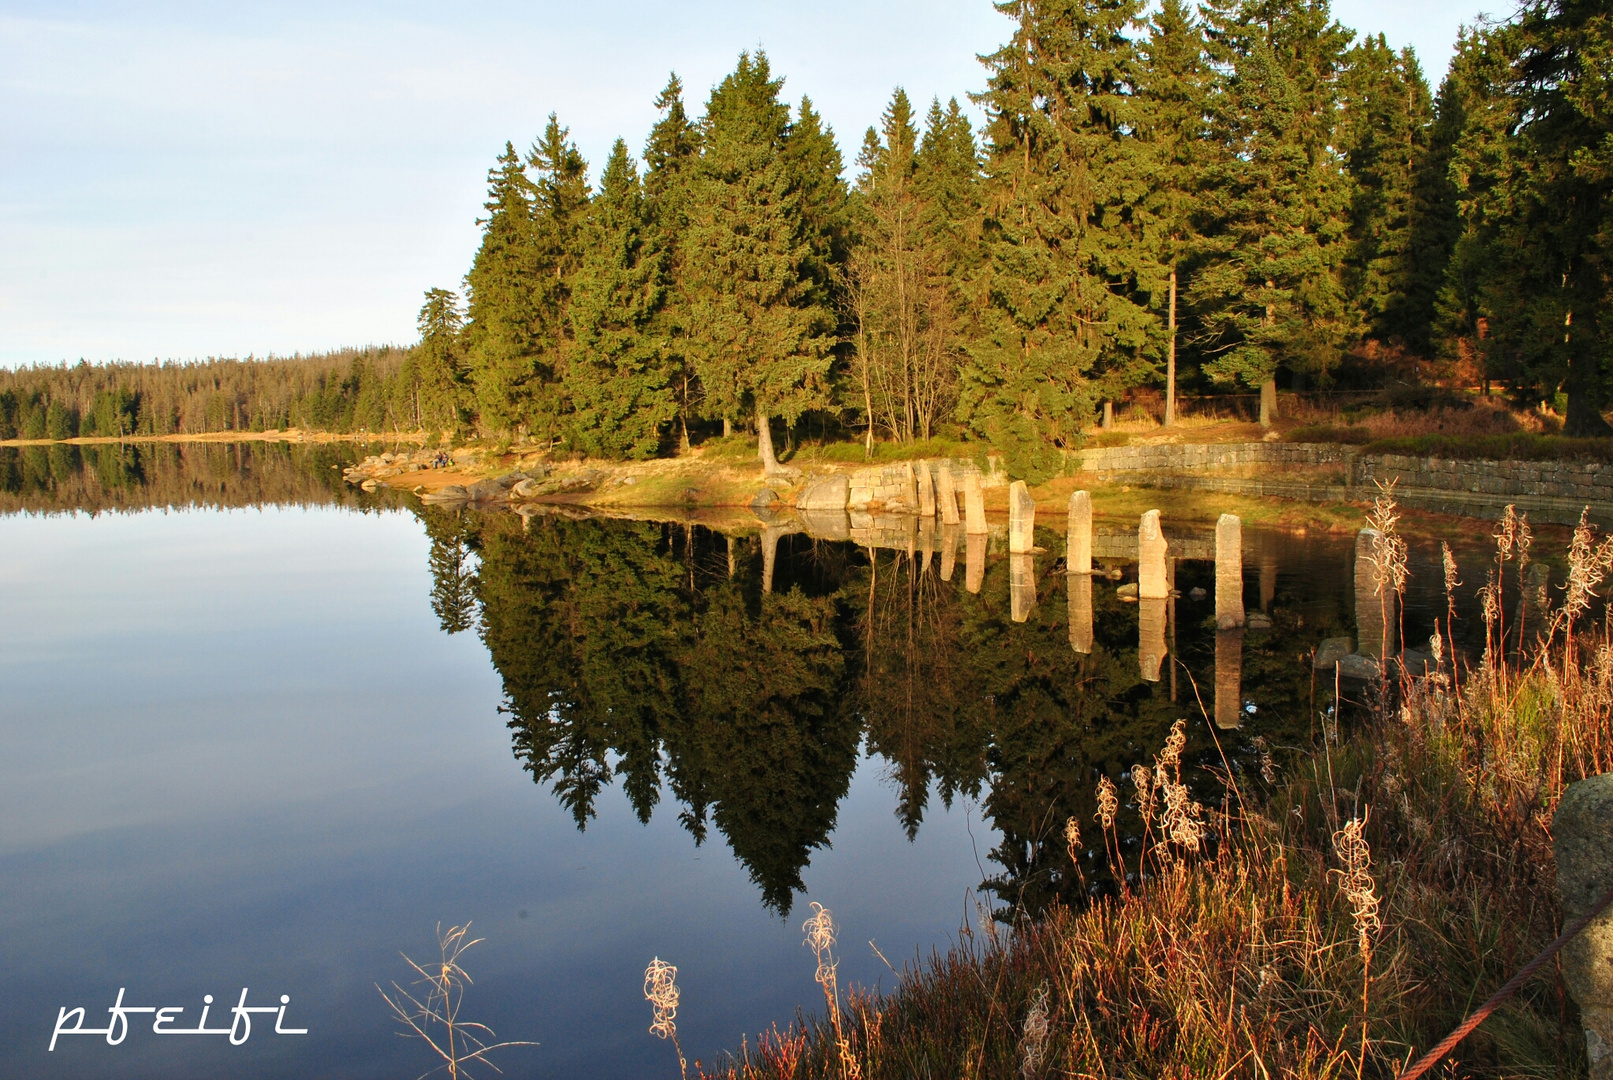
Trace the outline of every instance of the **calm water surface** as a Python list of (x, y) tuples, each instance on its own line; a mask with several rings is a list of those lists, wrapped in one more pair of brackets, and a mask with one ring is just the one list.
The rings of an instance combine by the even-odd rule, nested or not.
[[(82, 1077), (414, 1076), (431, 1066), (421, 1044), (398, 1038), (374, 984), (407, 977), (399, 952), (426, 959), (436, 924), (474, 922), (466, 1016), (540, 1045), (499, 1058), (510, 1075), (674, 1075), (672, 1049), (649, 1036), (641, 973), (652, 955), (678, 964), (684, 1048), (704, 1061), (819, 1001), (799, 927), (810, 900), (830, 906), (842, 928), (842, 980), (890, 988), (895, 979), (867, 942), (898, 964), (948, 943), (979, 897), (1000, 911), (1078, 898), (1103, 881), (1093, 860), (1076, 875), (1061, 842), (1065, 817), (1091, 822), (1093, 785), (1156, 752), (1174, 718), (1190, 715), (1194, 763), (1221, 762), (1198, 699), (1213, 713), (1217, 649), (1210, 562), (1180, 561), (1167, 633), (1181, 662), (1143, 678), (1137, 612), (1106, 578), (1094, 581), (1092, 652), (1072, 651), (1066, 575), (1053, 554), (1034, 560), (1035, 608), (1014, 622), (1007, 557), (987, 555), (979, 593), (969, 592), (962, 547), (950, 582), (937, 556), (740, 528), (419, 509), (343, 490), (324, 456), (254, 449), (46, 460), (0, 451), (0, 957), (0, 1075)], [(1273, 630), (1243, 635), (1238, 680), (1243, 726), (1218, 733), (1235, 769), (1250, 770), (1257, 735), (1276, 748), (1306, 746), (1325, 698), (1301, 657), (1323, 637), (1354, 634), (1354, 536), (1297, 537), (1246, 531), (1245, 604), (1271, 612)], [(218, 1021), (246, 986), (255, 1005), (291, 995), (287, 1021), (308, 1036), (275, 1036), (261, 1017), (249, 1041), (156, 1038), (138, 1016), (121, 1046), (81, 1035), (46, 1051), (59, 1008), (83, 1006), (96, 1027), (121, 986), (130, 1005), (184, 1006), (187, 1024), (210, 992)], [(1407, 639), (1431, 630), (1437, 545), (1415, 544)]]

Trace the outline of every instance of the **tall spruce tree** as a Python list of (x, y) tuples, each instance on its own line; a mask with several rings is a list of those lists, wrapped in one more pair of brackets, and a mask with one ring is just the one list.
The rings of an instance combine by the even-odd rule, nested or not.
[(1153, 162), (1149, 208), (1160, 247), (1159, 262), (1168, 275), (1164, 288), (1156, 290), (1156, 306), (1164, 299), (1166, 350), (1166, 397), (1163, 421), (1166, 427), (1175, 423), (1176, 413), (1179, 277), (1193, 250), (1209, 127), (1211, 72), (1207, 63), (1203, 33), (1182, 0), (1165, 0), (1149, 20), (1149, 33), (1143, 42), (1144, 76), (1140, 93), (1146, 108), (1143, 130), (1148, 140)]
[(674, 72), (654, 102), (661, 115), (650, 131), (644, 150), (645, 173), (643, 183), (647, 219), (654, 234), (653, 245), (659, 255), (659, 266), (667, 292), (647, 331), (659, 344), (676, 403), (682, 444), (688, 446), (688, 421), (698, 414), (694, 393), (697, 383), (687, 352), (688, 321), (686, 308), (674, 284), (683, 278), (684, 236), (688, 221), (687, 210), (688, 187), (699, 153), (699, 131), (686, 112), (681, 81)]
[(535, 377), (522, 419), (533, 436), (550, 440), (561, 438), (572, 402), (566, 384), (574, 348), (573, 327), (569, 312), (575, 277), (583, 259), (589, 204), (587, 165), (554, 113), (550, 114), (544, 132), (528, 154), (527, 167), (532, 179), (531, 266), (535, 345)]
[(413, 416), (416, 426), (434, 431), (453, 430), (461, 425), (465, 377), (461, 338), (464, 322), (457, 295), (449, 290), (434, 288), (427, 291), (418, 319), (421, 341), (410, 358)]
[(835, 324), (817, 268), (824, 257), (824, 228), (832, 215), (804, 189), (813, 159), (825, 166), (822, 154), (787, 152), (791, 131), (788, 107), (778, 99), (783, 80), (773, 80), (765, 53), (742, 54), (735, 70), (712, 91), (701, 125), (702, 152), (690, 181), (683, 280), (689, 323), (690, 349), (710, 413), (730, 419), (753, 415), (758, 426), (758, 455), (769, 472), (778, 471), (769, 422), (774, 415), (792, 422), (804, 412), (829, 404), (829, 373)]
[(1005, 0), (996, 6), (1018, 22), (1010, 43), (984, 60), (990, 72), (988, 90), (977, 99), (988, 109), (988, 178), (983, 237), (987, 256), (984, 325), (962, 376), (959, 411), (969, 426), (1005, 449), (1021, 474), (1041, 477), (1056, 467), (1056, 447), (1074, 445), (1095, 403), (1153, 374), (1150, 355), (1158, 320), (1148, 308), (1148, 287), (1161, 279), (1152, 238), (1141, 234), (1135, 209), (1147, 193), (1147, 158), (1135, 136), (1141, 117), (1134, 93), (1139, 67), (1136, 46), (1127, 35), (1140, 10), (1137, 0)]
[(1204, 169), (1203, 261), (1187, 294), (1199, 320), (1199, 347), (1207, 356), (1202, 369), (1215, 380), (1261, 389), (1261, 421), (1269, 423), (1275, 412), (1275, 374), (1279, 368), (1324, 377), (1339, 354), (1348, 328), (1339, 271), (1344, 253), (1348, 186), (1335, 150), (1336, 89), (1345, 49), (1354, 35), (1331, 18), (1326, 0), (1213, 0), (1204, 6), (1209, 54), (1222, 76), (1211, 116), (1219, 154)]
[(567, 371), (567, 442), (581, 450), (609, 457), (649, 457), (657, 451), (663, 427), (673, 419), (675, 408), (664, 349), (652, 329), (665, 297), (664, 253), (655, 247), (656, 234), (644, 200), (637, 171), (623, 140), (615, 141), (582, 236), (583, 259), (573, 287), (569, 314), (575, 350)]
[(466, 332), (469, 372), (484, 427), (509, 430), (524, 416), (535, 376), (540, 330), (534, 308), (536, 267), (532, 236), (533, 187), (513, 146), (508, 143), (489, 174), (488, 217), (481, 220), (484, 236), (465, 280), (469, 320)]
[(1433, 209), (1418, 198), (1424, 160), (1429, 155), (1428, 134), (1433, 117), (1429, 91), (1412, 50), (1395, 53), (1381, 35), (1367, 37), (1348, 52), (1342, 86), (1341, 143), (1352, 184), (1348, 254), (1344, 263), (1344, 282), (1353, 314), (1365, 335), (1401, 343), (1426, 354), (1434, 301), (1434, 279), (1419, 262), (1432, 253), (1417, 241), (1427, 227), (1421, 218)]

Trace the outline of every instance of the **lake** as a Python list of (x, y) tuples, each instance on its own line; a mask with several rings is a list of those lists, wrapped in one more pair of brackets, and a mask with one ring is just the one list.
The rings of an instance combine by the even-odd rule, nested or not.
[[(256, 445), (0, 449), (0, 965), (0, 1075), (76, 1077), (418, 1076), (433, 1064), (421, 1042), (400, 1038), (378, 990), (436, 954), (435, 927), (473, 923), (463, 1017), (540, 1046), (509, 1049), (495, 1060), (510, 1074), (677, 1075), (672, 1048), (651, 1036), (642, 973), (652, 956), (677, 964), (684, 1051), (704, 1061), (822, 1004), (800, 926), (812, 901), (830, 907), (841, 930), (841, 982), (891, 989), (896, 969), (947, 945), (986, 908), (1006, 917), (1110, 888), (1095, 853), (1067, 854), (1063, 823), (1073, 815), (1096, 842), (1094, 786), (1157, 754), (1174, 719), (1187, 717), (1195, 791), (1218, 801), (1218, 769), (1256, 786), (1268, 752), (1283, 761), (1311, 744), (1332, 698), (1332, 676), (1313, 673), (1309, 651), (1326, 638), (1356, 634), (1355, 535), (1244, 531), (1244, 604), (1272, 627), (1218, 636), (1204, 528), (1172, 529), (1176, 596), (1153, 617), (1118, 588), (1134, 578), (1135, 522), (1099, 522), (1098, 560), (1118, 575), (1090, 578), (1090, 601), (1074, 604), (1058, 531), (1038, 530), (1044, 553), (1015, 566), (999, 537), (944, 555), (940, 532), (888, 521), (836, 540), (740, 515), (706, 521), (607, 520), (570, 513), (426, 509), (404, 494), (349, 490), (334, 469), (363, 450)], [(210, 993), (213, 1025), (226, 1025), (243, 988), (307, 1035), (276, 1035), (266, 1013), (241, 1046), (224, 1037), (162, 1038), (139, 1013), (122, 1043), (65, 1034), (47, 1051), (61, 1009), (85, 1008), (84, 1027), (103, 1027), (121, 987), (125, 1006), (181, 1007), (176, 1026), (192, 1026)], [(1425, 641), (1443, 607), (1436, 542), (1413, 540), (1405, 638)], [(1472, 649), (1486, 525), (1475, 523), (1457, 642)], [(1072, 613), (1090, 612), (1090, 645), (1072, 648)]]

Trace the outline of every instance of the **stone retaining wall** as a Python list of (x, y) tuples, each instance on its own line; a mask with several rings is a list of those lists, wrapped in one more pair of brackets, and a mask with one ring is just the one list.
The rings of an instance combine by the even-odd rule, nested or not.
[(1103, 474), (1167, 470), (1230, 469), (1249, 466), (1312, 466), (1346, 464), (1354, 458), (1353, 448), (1338, 444), (1319, 444), (1256, 442), (1216, 444), (1165, 444), (1085, 449), (1079, 452), (1081, 470)]
[[(1273, 442), (1233, 444), (1164, 444), (1084, 450), (1080, 454), (1082, 470), (1151, 487), (1314, 501), (1350, 501), (1370, 498), (1380, 484), (1395, 483), (1397, 497), (1407, 505), (1450, 513), (1488, 516), (1510, 503), (1544, 521), (1574, 523), (1586, 506), (1597, 523), (1613, 525), (1613, 465), (1591, 462), (1468, 461), (1360, 453), (1356, 448), (1337, 444), (1286, 444)], [(1343, 466), (1343, 483), (1315, 482), (1296, 477), (1247, 477), (1204, 475), (1253, 467), (1286, 468)]]

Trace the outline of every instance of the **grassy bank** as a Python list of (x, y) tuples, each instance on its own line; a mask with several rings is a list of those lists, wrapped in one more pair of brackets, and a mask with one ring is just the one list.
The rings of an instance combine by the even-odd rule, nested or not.
[[(1338, 730), (1326, 709), (1317, 714), (1314, 745), (1280, 749), (1260, 775), (1213, 769), (1220, 798), (1194, 802), (1182, 766), (1183, 724), (1144, 768), (1099, 779), (1099, 820), (1066, 823), (1069, 873), (1085, 873), (1089, 851), (1112, 868), (1120, 887), (1082, 910), (1008, 911), (962, 932), (957, 947), (905, 972), (890, 995), (839, 994), (829, 974), (824, 1018), (749, 1043), (712, 1075), (745, 1080), (816, 1077), (1392, 1077), (1446, 1034), (1555, 936), (1559, 925), (1548, 823), (1567, 783), (1613, 768), (1613, 651), (1603, 630), (1582, 624), (1613, 554), (1584, 527), (1573, 538), (1569, 589), (1545, 615), (1533, 596), (1527, 618), (1493, 599), (1485, 604), (1491, 650), (1458, 672), (1441, 641), (1438, 674), (1366, 687)], [(1585, 1057), (1575, 1009), (1549, 964), (1432, 1076), (1583, 1076)], [(1498, 574), (1521, 581), (1529, 556), (1527, 533), (1505, 522), (1494, 562), (1448, 570), (1447, 593)], [(1378, 551), (1388, 592), (1403, 580), (1403, 550), (1390, 542)], [(1142, 826), (1140, 846), (1121, 845), (1119, 823)]]

